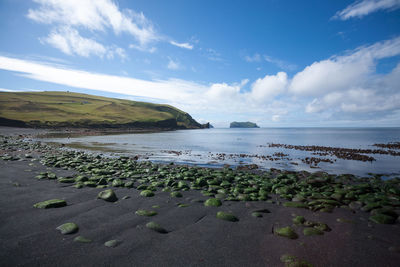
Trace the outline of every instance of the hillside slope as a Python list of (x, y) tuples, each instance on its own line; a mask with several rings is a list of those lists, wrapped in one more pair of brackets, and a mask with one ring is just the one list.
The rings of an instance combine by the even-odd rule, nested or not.
[(202, 128), (202, 125), (198, 123), (188, 114), (172, 106), (103, 97), (91, 95), (68, 92), (0, 92), (0, 125), (34, 127), (73, 127), (96, 128), (154, 128), (189, 129)]

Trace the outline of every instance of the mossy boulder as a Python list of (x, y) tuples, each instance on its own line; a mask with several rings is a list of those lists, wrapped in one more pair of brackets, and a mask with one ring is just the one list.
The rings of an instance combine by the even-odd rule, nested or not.
[(114, 179), (112, 182), (112, 186), (115, 187), (119, 187), (124, 186), (124, 182), (123, 184), (122, 180), (118, 179)]
[(63, 207), (67, 205), (66, 201), (61, 199), (52, 199), (48, 200), (34, 204), (34, 207), (37, 208), (45, 209), (52, 208), (56, 208)]
[(376, 214), (369, 217), (369, 220), (378, 224), (394, 224), (396, 220), (397, 219), (393, 217), (385, 214)]
[(81, 236), (78, 236), (74, 238), (74, 242), (86, 243), (90, 243), (93, 241), (85, 237)]
[(72, 178), (61, 177), (57, 179), (58, 182), (63, 183), (75, 183), (75, 180), (76, 179)]
[(291, 239), (297, 239), (298, 237), (297, 233), (289, 226), (286, 227), (280, 228), (276, 228), (274, 232), (275, 232), (276, 236), (277, 235)]
[(205, 206), (209, 206), (218, 207), (222, 205), (222, 203), (220, 199), (214, 198), (209, 198), (211, 199), (207, 199), (204, 203)]
[(169, 232), (158, 224), (154, 222), (150, 222), (146, 224), (146, 226), (147, 228), (159, 233), (165, 234)]
[(77, 224), (71, 222), (60, 225), (55, 229), (59, 230), (61, 233), (62, 234), (72, 234), (78, 232), (79, 228)]
[(182, 193), (181, 193), (178, 191), (173, 191), (175, 192), (171, 192), (170, 195), (171, 197), (175, 197), (179, 198), (183, 196)]
[(138, 210), (134, 213), (140, 216), (148, 216), (148, 217), (157, 215), (157, 212), (153, 211), (138, 209), (140, 210)]
[(384, 208), (375, 209), (370, 212), (371, 215), (382, 214), (383, 214), (396, 218), (398, 217), (398, 215), (394, 210), (394, 209), (388, 207), (384, 207)]
[(251, 215), (254, 217), (259, 218), (263, 217), (262, 214), (263, 213), (258, 212), (254, 211), (256, 212), (252, 212)]
[(232, 222), (236, 222), (240, 220), (237, 217), (231, 213), (227, 212), (219, 211), (216, 216), (219, 219), (228, 221)]
[(152, 197), (154, 196), (154, 192), (150, 190), (143, 190), (140, 194), (141, 196), (148, 197)]
[(102, 199), (109, 202), (114, 202), (118, 200), (118, 199), (115, 193), (112, 189), (108, 189), (100, 192), (99, 193), (97, 197), (98, 199)]
[(294, 256), (287, 254), (285, 254), (280, 257), (281, 263), (282, 261), (285, 265), (285, 267), (313, 267), (313, 265), (303, 260), (301, 260)]
[(121, 242), (117, 240), (110, 240), (108, 241), (107, 241), (103, 244), (107, 247), (113, 247), (111, 248), (118, 246)]
[(300, 225), (304, 223), (305, 222), (305, 218), (302, 216), (296, 216), (296, 217), (292, 219), (293, 223), (297, 225)]
[(303, 233), (305, 236), (318, 235), (323, 235), (323, 231), (321, 231), (321, 230), (314, 227), (307, 227), (303, 229)]
[(328, 232), (332, 230), (331, 229), (327, 224), (323, 223), (316, 223), (314, 226), (314, 228), (319, 229), (319, 230)]

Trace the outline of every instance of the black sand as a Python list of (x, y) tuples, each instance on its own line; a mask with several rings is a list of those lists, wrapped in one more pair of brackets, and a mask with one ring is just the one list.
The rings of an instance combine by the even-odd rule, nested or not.
[[(79, 189), (55, 181), (34, 179), (35, 175), (48, 169), (38, 162), (25, 159), (21, 161), (0, 161), (0, 266), (260, 266), (284, 266), (280, 259), (283, 254), (290, 254), (315, 266), (397, 266), (400, 261), (400, 223), (389, 225), (379, 225), (368, 221), (369, 213), (336, 208), (333, 213), (312, 212), (305, 209), (289, 208), (263, 201), (249, 202), (224, 201), (221, 207), (206, 207), (198, 200), (207, 200), (199, 191), (185, 191), (182, 198), (173, 198), (166, 192), (156, 192), (155, 196), (150, 198), (142, 197), (137, 189), (114, 188), (119, 200), (113, 203), (96, 199), (98, 193), (104, 189), (86, 187)], [(321, 236), (303, 236), (303, 226), (293, 226), (299, 237), (296, 241), (272, 234), (274, 228), (292, 225), (293, 214), (303, 215), (306, 219), (326, 223), (333, 230)], [(37, 209), (32, 207), (35, 203), (54, 198), (66, 199), (67, 207), (49, 209)], [(66, 222), (73, 222), (79, 225), (79, 232), (71, 235), (63, 235), (55, 228)], [(239, 218), (238, 222), (221, 221), (215, 217), (218, 211), (231, 211)], [(144, 227), (150, 221), (156, 222), (167, 230), (168, 234), (160, 234)], [(152, 217), (144, 217), (134, 214), (137, 209), (155, 210), (158, 214)], [(260, 209), (268, 209), (271, 213), (264, 213), (262, 218), (251, 217), (251, 212)], [(104, 246), (104, 242), (113, 239), (121, 241), (117, 247), (111, 248)], [(92, 243), (80, 243), (72, 241), (79, 235), (92, 239)], [(50, 170), (61, 177), (74, 172), (54, 168)], [(187, 203), (190, 207), (178, 207), (177, 203)], [(342, 218), (346, 222), (338, 222), (337, 218)], [(157, 204), (161, 208), (151, 208)], [(15, 150), (14, 154), (23, 153)], [(121, 198), (128, 195), (128, 199)]]

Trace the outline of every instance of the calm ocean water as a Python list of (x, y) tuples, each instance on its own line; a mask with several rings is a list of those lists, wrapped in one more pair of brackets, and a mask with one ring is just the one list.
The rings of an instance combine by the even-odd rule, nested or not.
[[(69, 146), (83, 148), (93, 151), (97, 151), (114, 155), (139, 155), (143, 158), (158, 162), (174, 162), (184, 164), (193, 164), (203, 166), (220, 166), (227, 164), (234, 166), (242, 164), (257, 164), (261, 169), (276, 168), (291, 170), (324, 171), (337, 174), (346, 173), (351, 173), (364, 176), (368, 173), (379, 173), (400, 175), (400, 157), (385, 155), (371, 155), (377, 160), (372, 162), (366, 162), (338, 159), (333, 156), (320, 156), (328, 159), (337, 160), (332, 163), (320, 162), (317, 168), (312, 168), (307, 164), (303, 163), (302, 159), (309, 157), (320, 157), (312, 154), (312, 152), (289, 149), (268, 147), (268, 143), (276, 143), (294, 145), (312, 145), (360, 149), (380, 149), (372, 144), (379, 143), (400, 142), (400, 128), (260, 128), (258, 129), (219, 129), (185, 130), (157, 133), (112, 135), (69, 138), (53, 138), (46, 141), (63, 143)], [(260, 156), (271, 156), (277, 152), (287, 154), (282, 158), (273, 161), (260, 158)], [(243, 153), (248, 156), (238, 156)], [(222, 153), (226, 155), (217, 155)]]

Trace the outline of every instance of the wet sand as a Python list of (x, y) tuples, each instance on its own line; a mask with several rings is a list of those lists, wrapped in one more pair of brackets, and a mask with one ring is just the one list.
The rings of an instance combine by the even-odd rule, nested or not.
[[(292, 208), (265, 201), (224, 201), (220, 207), (207, 207), (201, 202), (209, 198), (194, 190), (185, 191), (182, 198), (172, 198), (168, 192), (155, 191), (155, 197), (144, 197), (140, 195), (140, 190), (124, 188), (113, 188), (118, 198), (118, 202), (107, 202), (97, 198), (97, 194), (104, 189), (87, 187), (77, 189), (68, 184), (60, 183), (54, 180), (39, 180), (34, 177), (41, 172), (49, 171), (59, 176), (74, 175), (76, 171), (44, 166), (37, 160), (41, 156), (40, 152), (32, 153), (34, 160), (23, 156), (27, 151), (17, 149), (13, 151), (0, 151), (22, 158), (15, 161), (0, 160), (0, 266), (183, 266), (286, 266), (280, 259), (283, 254), (290, 254), (315, 266), (397, 266), (400, 261), (400, 224), (398, 219), (395, 224), (386, 225), (376, 224), (368, 221), (369, 213), (363, 211), (335, 208), (332, 213), (314, 212), (306, 209)], [(294, 215), (303, 215), (307, 220), (325, 223), (331, 228), (330, 232), (315, 236), (304, 236), (302, 232), (304, 226), (293, 225)], [(54, 198), (66, 200), (67, 206), (59, 208), (39, 209), (32, 207), (35, 203)], [(273, 234), (275, 228), (291, 226), (300, 237), (293, 240)], [(75, 222), (79, 227), (79, 232), (69, 235), (63, 235), (55, 228), (66, 222)], [(224, 221), (216, 218), (217, 211), (229, 211), (236, 215), (239, 221), (235, 222)], [(155, 221), (169, 232), (162, 235), (145, 227), (146, 222)], [(159, 213), (151, 218), (134, 214), (139, 209), (153, 210)], [(261, 209), (268, 209), (271, 213), (263, 213), (261, 218), (252, 217), (251, 212)], [(103, 245), (107, 240), (118, 240), (120, 244), (112, 249)], [(73, 241), (76, 236), (83, 236), (93, 241), (89, 243), (81, 243)], [(188, 204), (188, 207), (178, 207), (180, 203)], [(271, 200), (277, 200), (276, 196), (271, 193)]]

